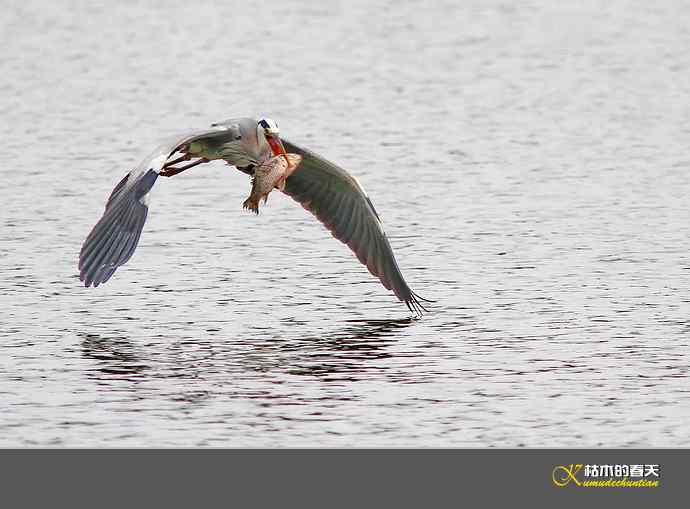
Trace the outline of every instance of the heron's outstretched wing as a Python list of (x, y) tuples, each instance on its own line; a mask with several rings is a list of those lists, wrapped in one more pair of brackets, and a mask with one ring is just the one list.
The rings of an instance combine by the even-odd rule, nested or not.
[(107, 202), (105, 212), (86, 239), (81, 250), (79, 260), (80, 278), (86, 286), (96, 286), (107, 281), (121, 265), (125, 264), (131, 257), (136, 247), (148, 214), (149, 194), (167, 159), (184, 145), (199, 139), (224, 135), (224, 129), (190, 131), (170, 138), (160, 145), (133, 170), (122, 179), (113, 190)]
[(425, 309), (419, 301), (424, 299), (413, 292), (405, 281), (396, 261), (393, 251), (385, 233), (380, 219), (369, 197), (356, 179), (341, 168), (312, 152), (283, 139), (286, 150), (303, 156), (302, 162), (287, 180), (284, 192), (301, 204), (329, 229), (334, 237), (348, 245), (363, 265), (412, 310), (418, 313)]

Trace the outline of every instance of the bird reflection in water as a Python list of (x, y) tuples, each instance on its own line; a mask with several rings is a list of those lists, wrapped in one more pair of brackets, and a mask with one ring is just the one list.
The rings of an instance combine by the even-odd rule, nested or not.
[[(187, 368), (183, 365), (180, 369), (165, 370), (159, 365), (152, 369), (151, 365), (144, 363), (142, 358), (146, 356), (137, 353), (137, 345), (124, 337), (109, 338), (90, 333), (88, 334), (82, 333), (82, 353), (85, 358), (97, 361), (97, 369), (87, 370), (87, 376), (100, 382), (111, 382), (115, 381), (136, 382), (146, 381), (155, 378), (176, 378), (183, 379), (195, 376), (195, 370)], [(176, 386), (169, 395), (171, 400), (182, 403), (198, 404), (210, 397), (209, 392), (202, 387), (192, 387), (188, 390), (181, 391)], [(137, 398), (144, 397), (137, 391)]]
[[(204, 347), (204, 357), (184, 358), (186, 349), (178, 351), (170, 347), (166, 349), (165, 358), (153, 362), (175, 367), (170, 369), (152, 369), (143, 360), (148, 356), (137, 353), (138, 346), (124, 337), (109, 338), (90, 333), (79, 334), (83, 339), (81, 345), (84, 358), (98, 361), (97, 370), (90, 370), (88, 374), (91, 378), (129, 380), (141, 380), (144, 376), (201, 380), (207, 375), (222, 372), (226, 373), (229, 381), (244, 373), (283, 370), (291, 374), (317, 376), (328, 381), (339, 379), (355, 380), (357, 375), (372, 369), (385, 369), (380, 364), (371, 362), (393, 357), (386, 349), (397, 340), (392, 338), (402, 330), (417, 322), (417, 318), (410, 317), (402, 319), (382, 320), (356, 320), (345, 322), (346, 326), (320, 335), (285, 338), (243, 339), (235, 338)], [(234, 352), (238, 344), (251, 345), (251, 349), (242, 353)], [(174, 360), (166, 357), (177, 351)], [(189, 338), (185, 343), (198, 343)]]
[(416, 318), (409, 317), (402, 319), (380, 320), (355, 320), (347, 322), (348, 326), (324, 336), (319, 336), (304, 339), (300, 342), (304, 350), (304, 342), (308, 342), (311, 347), (305, 356), (300, 356), (298, 363), (289, 370), (290, 374), (317, 376), (326, 381), (348, 380), (355, 381), (359, 379), (359, 375), (367, 372), (373, 368), (379, 370), (386, 369), (379, 364), (373, 366), (370, 361), (379, 361), (393, 356), (386, 348), (396, 341), (390, 337), (397, 334), (403, 329), (417, 322)]
[(89, 376), (101, 379), (104, 374), (107, 379), (116, 379), (131, 380), (140, 379), (149, 366), (144, 363), (136, 351), (136, 346), (130, 341), (124, 337), (108, 338), (93, 333), (80, 333), (82, 353), (85, 358), (97, 361), (97, 374), (90, 370)]

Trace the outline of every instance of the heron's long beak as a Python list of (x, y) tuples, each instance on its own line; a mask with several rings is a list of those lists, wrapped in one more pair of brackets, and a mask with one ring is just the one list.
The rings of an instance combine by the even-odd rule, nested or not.
[(287, 153), (280, 138), (276, 136), (267, 136), (266, 139), (270, 146), (274, 156), (282, 155), (288, 163), (288, 165), (291, 164), (287, 156)]

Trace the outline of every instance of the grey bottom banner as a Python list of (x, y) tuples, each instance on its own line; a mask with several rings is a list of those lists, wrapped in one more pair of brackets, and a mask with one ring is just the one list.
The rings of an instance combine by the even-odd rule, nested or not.
[(102, 507), (106, 506), (145, 507), (205, 507), (210, 506), (235, 507), (462, 507), (471, 504), (481, 507), (582, 507), (582, 503), (602, 507), (647, 507), (652, 503), (677, 508), (688, 492), (685, 471), (690, 451), (675, 449), (520, 449), (514, 450), (492, 449), (417, 450), (381, 449), (341, 450), (325, 449), (285, 450), (54, 450), (5, 450), (0, 453), (0, 472), (3, 488), (3, 507)]

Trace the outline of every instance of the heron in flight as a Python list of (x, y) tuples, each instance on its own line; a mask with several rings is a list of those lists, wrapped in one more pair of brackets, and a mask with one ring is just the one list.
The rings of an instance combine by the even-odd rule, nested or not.
[(299, 203), (329, 229), (334, 237), (348, 245), (360, 261), (389, 290), (413, 312), (420, 314), (425, 309), (419, 300), (425, 300), (411, 290), (402, 275), (378, 214), (367, 194), (357, 180), (343, 169), (312, 152), (281, 138), (276, 122), (268, 118), (237, 118), (213, 124), (209, 129), (190, 131), (166, 140), (115, 186), (107, 202), (105, 211), (84, 242), (79, 257), (80, 278), (87, 287), (107, 282), (119, 267), (125, 264), (135, 252), (148, 212), (150, 192), (158, 177), (171, 177), (198, 165), (214, 160), (223, 160), (245, 173), (252, 175), (256, 167), (277, 156), (288, 158), (288, 152), (299, 154), (303, 159), (285, 182), (282, 191)]

